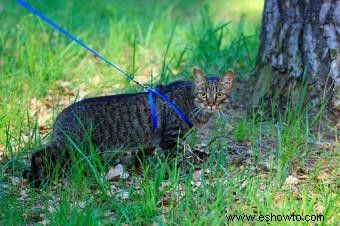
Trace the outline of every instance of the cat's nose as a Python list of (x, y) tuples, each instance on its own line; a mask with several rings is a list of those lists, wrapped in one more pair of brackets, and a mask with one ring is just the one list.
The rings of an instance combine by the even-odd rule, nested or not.
[(211, 109), (215, 109), (216, 108), (215, 104), (208, 104), (208, 108)]

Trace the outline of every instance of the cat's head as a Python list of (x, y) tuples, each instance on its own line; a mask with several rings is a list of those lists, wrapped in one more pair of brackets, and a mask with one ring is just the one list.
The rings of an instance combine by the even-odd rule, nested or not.
[(214, 111), (225, 109), (229, 101), (229, 96), (231, 91), (234, 74), (231, 70), (218, 77), (208, 77), (200, 70), (195, 68), (193, 71), (194, 81), (195, 88), (194, 91), (195, 100), (194, 100), (196, 107), (203, 109), (207, 112), (213, 113)]

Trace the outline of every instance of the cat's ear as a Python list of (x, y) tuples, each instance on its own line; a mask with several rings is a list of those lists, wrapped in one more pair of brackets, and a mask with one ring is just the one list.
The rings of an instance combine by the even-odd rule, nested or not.
[(197, 85), (201, 85), (199, 84), (206, 83), (207, 81), (207, 79), (203, 71), (200, 70), (196, 68), (193, 69), (194, 83)]
[(232, 71), (226, 71), (228, 72), (224, 73), (224, 75), (220, 77), (219, 82), (226, 85), (230, 88), (232, 87), (232, 85), (234, 74)]

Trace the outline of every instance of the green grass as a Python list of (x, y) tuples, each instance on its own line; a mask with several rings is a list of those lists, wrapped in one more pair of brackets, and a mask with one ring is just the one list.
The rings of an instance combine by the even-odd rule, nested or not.
[[(233, 225), (254, 224), (260, 222), (227, 222), (226, 214), (323, 214), (326, 220), (319, 225), (329, 225), (337, 223), (339, 210), (337, 178), (338, 151), (314, 145), (319, 135), (313, 132), (319, 118), (308, 118), (308, 108), (303, 108), (303, 100), (288, 104), (283, 112), (277, 110), (283, 106), (273, 105), (272, 115), (267, 116), (260, 109), (249, 116), (231, 115), (226, 119), (215, 120), (206, 142), (210, 155), (200, 163), (192, 162), (187, 154), (181, 153), (176, 159), (168, 159), (161, 155), (141, 159), (141, 167), (137, 169), (127, 169), (131, 176), (126, 180), (120, 179), (112, 185), (102, 177), (108, 172), (109, 164), (102, 164), (93, 148), (87, 153), (83, 153), (81, 148), (74, 145), (73, 164), (63, 183), (56, 174), (49, 185), (38, 191), (21, 182), (21, 172), (28, 165), (27, 157), (31, 150), (48, 139), (45, 130), (49, 130), (57, 113), (76, 99), (104, 94), (133, 92), (141, 89), (101, 62), (10, 0), (0, 2), (0, 21), (3, 21), (0, 31), (0, 134), (0, 225), (17, 225), (47, 222), (52, 225), (109, 225), (113, 224), (146, 225), (218, 225), (229, 224)], [(228, 69), (234, 69), (238, 78), (246, 78), (254, 67), (258, 46), (258, 34), (263, 1), (230, 0), (226, 1), (133, 1), (129, 0), (119, 1), (63, 1), (29, 1), (39, 10), (128, 72), (146, 84), (165, 83), (179, 79), (191, 79), (191, 71), (194, 66), (200, 67), (210, 74), (221, 73)], [(288, 185), (285, 181), (288, 175), (295, 175), (299, 180), (298, 184)], [(200, 144), (201, 140), (193, 135), (188, 140), (190, 147)], [(265, 222), (271, 225), (288, 225), (283, 222)], [(306, 222), (297, 222), (301, 225), (310, 225)], [(5, 157), (1, 155), (1, 151), (5, 151)], [(233, 92), (234, 96), (243, 94)]]

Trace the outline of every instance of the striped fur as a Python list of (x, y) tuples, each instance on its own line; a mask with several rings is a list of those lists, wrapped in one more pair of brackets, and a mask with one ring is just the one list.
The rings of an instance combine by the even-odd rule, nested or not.
[[(176, 146), (178, 137), (183, 135), (190, 129), (188, 125), (180, 119), (176, 113), (167, 105), (155, 96), (155, 105), (157, 113), (158, 124), (158, 128), (154, 129), (152, 125), (147, 93), (141, 92), (141, 93), (106, 96), (85, 99), (75, 103), (63, 110), (56, 119), (53, 129), (50, 143), (34, 152), (32, 155), (31, 166), (31, 173), (30, 177), (38, 188), (47, 175), (47, 167), (58, 162), (64, 165), (69, 161), (70, 152), (72, 143), (85, 148), (88, 140), (95, 146), (97, 151), (102, 152), (118, 148), (137, 148), (142, 147), (146, 150), (151, 150), (157, 147), (160, 147), (165, 150), (171, 150)], [(227, 83), (223, 80), (225, 76), (218, 78), (207, 78), (202, 72), (195, 69), (194, 74), (195, 81), (177, 81), (165, 86), (158, 86), (159, 90), (169, 98), (187, 117), (196, 127), (206, 123), (215, 111), (226, 108), (226, 106), (231, 86), (231, 81)], [(215, 94), (223, 92), (223, 98), (217, 98)], [(207, 92), (206, 98), (203, 97), (202, 92)]]

